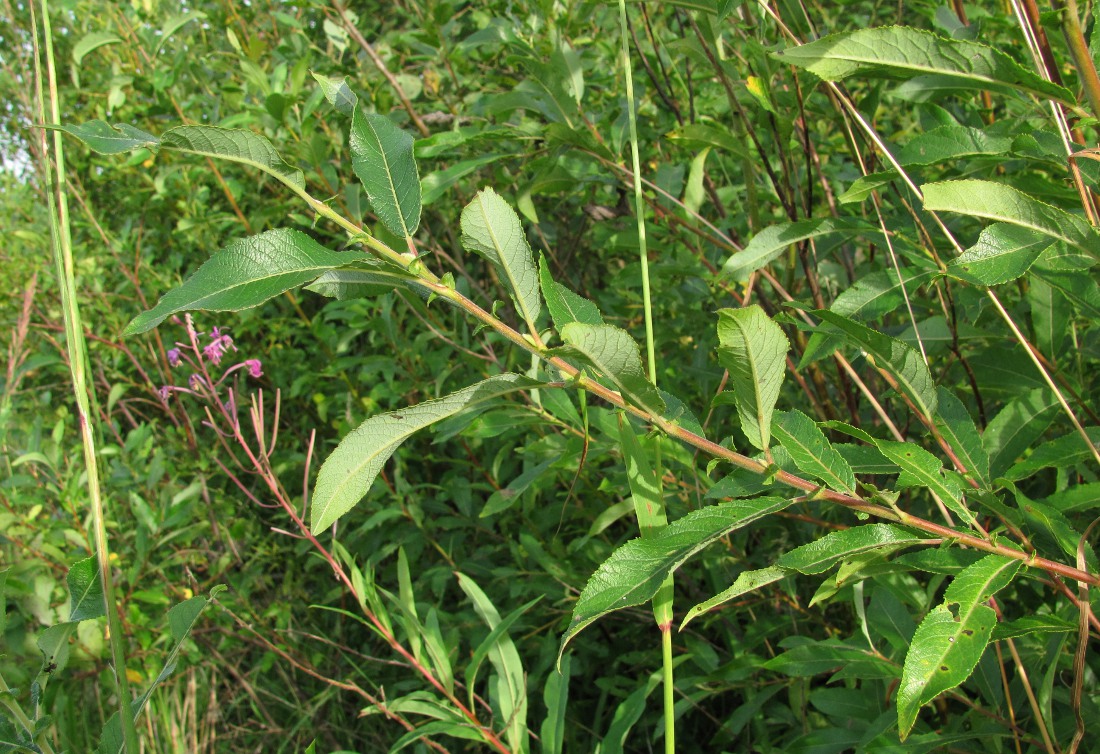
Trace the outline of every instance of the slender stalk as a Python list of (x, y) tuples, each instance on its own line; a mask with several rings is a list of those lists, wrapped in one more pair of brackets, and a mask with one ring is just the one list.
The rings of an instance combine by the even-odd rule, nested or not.
[[(5, 694), (1, 702), (7, 710), (12, 719), (27, 732), (28, 736), (34, 736), (35, 724), (23, 710), (12, 694)], [(44, 754), (54, 754), (54, 750), (47, 737), (47, 730), (42, 730), (35, 742)], [(0, 691), (9, 691), (9, 685), (0, 672)]]
[[(53, 136), (54, 161), (52, 167), (44, 157), (43, 175), (47, 176), (53, 190), (47, 193), (51, 219), (50, 226), (62, 306), (70, 368), (84, 455), (93, 531), (99, 573), (103, 587), (112, 662), (117, 691), (124, 750), (128, 754), (137, 754), (139, 747), (131, 706), (132, 699), (127, 678), (123, 628), (118, 614), (105, 525), (104, 503), (99, 474), (94, 427), (95, 416), (91, 411), (86, 370), (87, 352), (77, 299), (67, 199), (62, 132), (55, 130)], [(42, 121), (58, 126), (61, 121), (48, 1), (41, 0), (43, 39), (50, 98), (50, 113), (47, 121), (39, 71), (39, 114)]]

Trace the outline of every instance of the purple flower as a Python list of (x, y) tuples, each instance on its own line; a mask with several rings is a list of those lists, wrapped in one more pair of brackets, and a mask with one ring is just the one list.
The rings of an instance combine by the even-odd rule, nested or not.
[(201, 390), (203, 385), (203, 381), (202, 377), (198, 374), (192, 374), (189, 378), (189, 384), (192, 390), (197, 391)]
[(168, 361), (171, 367), (177, 367), (181, 362), (181, 350), (178, 348), (172, 348), (167, 351), (167, 355)]
[[(231, 348), (235, 351), (237, 350), (230, 336), (220, 334), (215, 327), (212, 333), (212, 341), (203, 348), (203, 353), (207, 360), (215, 365), (219, 364), (224, 354)], [(214, 333), (218, 334), (217, 337), (213, 337)]]
[(166, 385), (159, 388), (157, 392), (162, 401), (167, 402), (172, 390), (171, 386)]
[(259, 379), (262, 375), (262, 365), (260, 359), (249, 359), (244, 362), (244, 364), (247, 368), (251, 377)]

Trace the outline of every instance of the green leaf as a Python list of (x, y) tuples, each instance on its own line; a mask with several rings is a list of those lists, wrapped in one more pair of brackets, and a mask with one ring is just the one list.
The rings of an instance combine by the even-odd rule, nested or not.
[(96, 557), (92, 556), (72, 564), (67, 576), (67, 583), (70, 595), (70, 610), (68, 620), (74, 622), (97, 618), (106, 615), (103, 588)]
[(113, 127), (102, 120), (93, 120), (77, 126), (45, 126), (49, 128), (62, 131), (79, 139), (95, 152), (102, 154), (117, 154), (144, 147), (155, 148), (159, 143), (158, 137), (125, 124), (119, 124)]
[(851, 677), (866, 679), (893, 679), (899, 675), (895, 665), (884, 659), (881, 654), (834, 639), (815, 641), (793, 637), (784, 641), (786, 647), (798, 640), (803, 642), (766, 662), (764, 668), (795, 677), (808, 677), (832, 671), (848, 671)]
[(489, 378), (443, 398), (424, 402), (398, 411), (377, 415), (366, 420), (344, 438), (322, 466), (314, 489), (311, 512), (311, 532), (316, 535), (330, 526), (357, 504), (370, 488), (385, 462), (404, 441), (417, 431), (481, 403), (515, 391), (537, 387), (540, 383), (508, 373)]
[(903, 740), (913, 728), (919, 708), (944, 692), (956, 687), (969, 677), (989, 642), (996, 622), (995, 611), (986, 604), (991, 597), (1010, 583), (1022, 566), (1021, 561), (989, 554), (957, 575), (945, 592), (943, 603), (928, 613), (917, 629), (905, 659), (897, 700), (899, 729)]
[(464, 177), (487, 165), (512, 155), (500, 153), (485, 155), (457, 162), (442, 170), (432, 172), (425, 175), (421, 181), (422, 201), (424, 206), (430, 205), (440, 198), (453, 186)]
[(124, 336), (148, 331), (173, 314), (189, 310), (236, 311), (257, 306), (285, 291), (310, 282), (326, 271), (365, 258), (360, 252), (352, 251), (337, 253), (324, 248), (304, 233), (287, 229), (277, 229), (244, 239), (238, 239), (216, 253), (181, 285), (165, 294), (153, 308), (135, 318), (124, 331)]
[(571, 622), (563, 637), (560, 653), (577, 633), (600, 617), (616, 610), (641, 604), (653, 598), (666, 579), (690, 557), (726, 534), (788, 507), (793, 501), (774, 496), (724, 503), (695, 510), (647, 538), (634, 539), (619, 547), (599, 567), (585, 586), (574, 608)]
[(897, 391), (908, 398), (922, 415), (929, 419), (935, 416), (937, 405), (937, 396), (931, 375), (920, 354), (909, 345), (828, 310), (814, 310), (812, 313), (834, 326), (849, 340), (860, 347), (866, 356), (876, 368), (888, 374), (896, 384)]
[(1023, 227), (1006, 223), (994, 223), (984, 229), (974, 245), (949, 262), (947, 274), (967, 282), (988, 287), (1011, 281), (1025, 274), (1042, 252), (1054, 243), (1048, 236)]
[(1001, 155), (1011, 151), (1013, 139), (1007, 136), (994, 136), (981, 129), (955, 125), (944, 125), (930, 130), (913, 138), (902, 147), (898, 153), (898, 161), (904, 165), (931, 165), (939, 163), (951, 162), (967, 157)]
[(810, 417), (796, 409), (786, 413), (780, 412), (773, 421), (772, 431), (778, 441), (788, 452), (799, 470), (822, 481), (831, 489), (851, 494), (855, 494), (855, 478), (850, 466), (826, 438), (824, 434)]
[(497, 676), (493, 695), (500, 706), (501, 717), (507, 722), (503, 733), (513, 752), (526, 752), (529, 746), (527, 732), (527, 699), (526, 676), (519, 654), (506, 629), (541, 597), (516, 610), (504, 622), (492, 602), (471, 578), (462, 573), (456, 573), (459, 585), (472, 602), (478, 614), (491, 631), (486, 640), (488, 656)]
[(73, 47), (72, 53), (73, 63), (80, 68), (83, 59), (86, 55), (103, 46), (121, 42), (121, 38), (109, 32), (91, 32), (82, 37)]
[(286, 164), (267, 138), (244, 129), (230, 129), (208, 126), (181, 126), (169, 130), (162, 135), (160, 147), (182, 152), (225, 159), (254, 167), (270, 174), (292, 187), (303, 189), (305, 185), (304, 175), (301, 171)]
[(1077, 632), (1078, 628), (1078, 622), (1061, 618), (1055, 615), (1045, 614), (1025, 616), (1011, 621), (999, 623), (993, 629), (991, 641), (997, 641), (1015, 638), (1028, 635)]
[(157, 55), (169, 38), (174, 35), (177, 31), (188, 23), (193, 20), (201, 20), (207, 18), (207, 14), (201, 11), (191, 11), (186, 13), (174, 15), (168, 18), (162, 26), (154, 54)]
[(571, 677), (572, 659), (571, 655), (566, 655), (561, 659), (558, 672), (548, 672), (543, 692), (543, 700), (547, 713), (539, 731), (542, 747), (541, 754), (562, 754), (566, 730), (565, 716), (569, 693), (569, 682)]
[(938, 410), (935, 419), (935, 425), (940, 434), (948, 443), (969, 474), (977, 481), (988, 487), (990, 479), (990, 471), (989, 458), (972, 417), (963, 404), (952, 392), (941, 386), (937, 388)]
[(413, 154), (414, 137), (399, 128), (385, 115), (363, 113), (362, 106), (355, 106), (353, 113), (350, 140), (354, 171), (365, 189), (371, 206), (384, 226), (392, 233), (403, 238), (410, 238), (418, 229), (421, 213), (421, 188), (416, 164)]
[(560, 459), (556, 456), (534, 465), (527, 469), (509, 483), (506, 487), (495, 490), (486, 502), (479, 514), (479, 518), (485, 518), (507, 510), (518, 501), (527, 488), (544, 474), (553, 464), (557, 463)]
[[(1092, 457), (1091, 449), (1078, 432), (1074, 431), (1038, 447), (1026, 458), (1012, 465), (1002, 476), (1014, 482), (1027, 478), (1037, 471), (1044, 468), (1066, 468), (1088, 462)], [(1084, 429), (1093, 444), (1100, 444), (1100, 427), (1092, 426)]]
[(397, 269), (391, 270), (383, 268), (354, 268), (330, 269), (324, 272), (304, 289), (326, 297), (342, 300), (364, 298), (385, 294), (399, 287), (413, 287), (419, 294), (424, 290), (412, 285), (417, 280), (414, 276)]
[(553, 353), (575, 359), (595, 370), (613, 383), (626, 399), (653, 413), (660, 414), (665, 411), (665, 404), (658, 391), (646, 377), (642, 365), (639, 346), (625, 330), (609, 325), (591, 325), (572, 321), (562, 328), (560, 334), (567, 345), (557, 349)]
[(926, 184), (922, 187), (925, 209), (931, 211), (949, 211), (1003, 222), (1044, 235), (1052, 239), (1062, 241), (1094, 257), (1100, 257), (1100, 237), (1087, 221), (1061, 209), (1044, 203), (1010, 186), (990, 181), (968, 179)]
[(882, 236), (880, 231), (864, 221), (850, 218), (823, 218), (775, 225), (765, 228), (754, 236), (743, 250), (732, 255), (723, 266), (722, 275), (737, 280), (746, 279), (750, 273), (768, 264), (793, 244), (809, 239), (832, 234), (854, 235), (858, 233)]
[(977, 528), (978, 524), (973, 514), (966, 506), (962, 499), (960, 486), (953, 479), (944, 477), (942, 463), (932, 454), (914, 443), (877, 440), (876, 445), (882, 454), (898, 465), (904, 472), (897, 482), (899, 487), (921, 486), (931, 490), (947, 508), (961, 517), (973, 528)]
[(551, 277), (546, 257), (540, 253), (539, 278), (541, 290), (554, 325), (559, 331), (567, 324), (574, 322), (591, 325), (600, 325), (605, 324), (597, 305), (575, 293), (566, 287), (554, 281)]
[(841, 561), (869, 552), (888, 552), (923, 543), (922, 538), (901, 527), (890, 524), (871, 524), (832, 532), (813, 542), (801, 546), (782, 555), (777, 562), (777, 566), (807, 574), (823, 573)]
[(1053, 392), (1046, 388), (1036, 388), (1010, 401), (987, 425), (982, 438), (983, 445), (990, 458), (990, 474), (994, 479), (1002, 475), (1042, 434), (1055, 418), (1059, 405)]
[(648, 454), (642, 447), (628, 417), (620, 412), (618, 417), (620, 446), (622, 450), (634, 508), (641, 535), (646, 538), (667, 525), (662, 482), (657, 473), (653, 458), (659, 457), (659, 453)]
[(538, 277), (531, 249), (518, 216), (509, 204), (490, 187), (479, 192), (463, 210), (461, 216), (462, 245), (486, 258), (497, 270), (520, 315), (534, 332), (542, 306)]
[(324, 96), (336, 110), (344, 115), (352, 116), (358, 102), (358, 98), (348, 84), (346, 76), (330, 77), (315, 72), (311, 72), (314, 78), (318, 83)]
[(969, 89), (980, 91), (989, 90), (1011, 93), (1026, 92), (1074, 105), (1076, 100), (1066, 88), (1048, 82), (1017, 63), (1005, 53), (991, 47), (970, 41), (943, 38), (925, 31), (898, 26), (868, 29), (833, 34), (813, 42), (778, 52), (773, 55), (784, 63), (803, 68), (828, 81), (838, 81), (853, 75), (866, 76), (879, 75), (900, 78), (933, 75), (947, 78)]
[(771, 417), (785, 373), (785, 357), (790, 345), (781, 328), (772, 321), (757, 304), (740, 309), (723, 309), (719, 311), (718, 333), (720, 342), (718, 350), (719, 361), (729, 372), (732, 391), (744, 433), (752, 444), (760, 450), (766, 450), (770, 443)]
[(742, 572), (731, 586), (713, 597), (692, 607), (685, 616), (678, 630), (682, 631), (691, 620), (735, 598), (780, 580), (790, 574), (790, 570), (777, 566), (770, 566), (762, 569)]

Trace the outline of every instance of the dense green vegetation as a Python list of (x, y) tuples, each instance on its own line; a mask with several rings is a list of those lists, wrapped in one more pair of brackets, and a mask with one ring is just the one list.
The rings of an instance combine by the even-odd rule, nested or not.
[[(1098, 165), (1100, 36), (1085, 5), (846, 2), (411, 0), (360, 2), (0, 0), (0, 275), (11, 291), (0, 303), (7, 349), (0, 381), (0, 751), (301, 752), (449, 751), (558, 752), (1078, 752), (1100, 723), (1094, 542), (1100, 498)], [(128, 695), (145, 703), (131, 727), (117, 716)]]

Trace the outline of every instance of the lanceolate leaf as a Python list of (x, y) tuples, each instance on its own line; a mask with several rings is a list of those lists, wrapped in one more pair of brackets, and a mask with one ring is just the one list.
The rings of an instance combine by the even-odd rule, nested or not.
[(871, 524), (829, 533), (815, 541), (787, 552), (778, 559), (777, 566), (807, 574), (822, 573), (841, 561), (866, 553), (876, 551), (890, 552), (894, 550), (919, 544), (924, 540), (905, 529), (891, 524)]
[(421, 212), (421, 187), (413, 152), (413, 137), (399, 128), (385, 115), (363, 113), (361, 106), (355, 106), (353, 114), (350, 142), (354, 171), (365, 189), (371, 206), (384, 226), (391, 232), (401, 237), (411, 237), (418, 228)]
[(788, 452), (794, 462), (801, 471), (822, 481), (831, 489), (850, 494), (855, 493), (855, 478), (850, 466), (828, 440), (812, 419), (801, 411), (793, 410), (789, 412), (777, 414), (772, 425), (772, 431), (780, 443)]
[(735, 501), (695, 510), (647, 538), (634, 539), (619, 547), (596, 571), (585, 586), (574, 609), (571, 624), (563, 636), (561, 651), (576, 634), (597, 619), (615, 610), (638, 605), (651, 599), (668, 576), (693, 555), (728, 533), (787, 507), (793, 502), (784, 498), (769, 497)]
[(730, 381), (743, 431), (751, 443), (760, 450), (767, 450), (770, 439), (771, 417), (785, 373), (784, 360), (790, 345), (781, 328), (772, 321), (759, 306), (753, 305), (742, 309), (724, 309), (719, 311), (718, 331), (720, 343), (718, 350), (719, 361), (729, 371)]
[(729, 258), (723, 267), (723, 274), (734, 279), (744, 279), (752, 272), (768, 264), (793, 244), (812, 238), (830, 234), (842, 233), (848, 236), (859, 233), (881, 237), (881, 231), (864, 221), (850, 218), (823, 218), (775, 225), (766, 228), (755, 235), (742, 251), (736, 253)]
[(905, 27), (884, 27), (829, 35), (817, 41), (774, 53), (783, 62), (803, 68), (826, 80), (837, 81), (853, 75), (881, 75), (899, 78), (932, 75), (948, 77), (973, 90), (1022, 91), (1056, 99), (1069, 104), (1075, 104), (1072, 94), (1064, 88), (1048, 82), (1017, 63), (1003, 52), (975, 42), (943, 38), (927, 32)]
[(982, 436), (983, 446), (990, 457), (990, 474), (994, 479), (1004, 473), (1042, 434), (1054, 419), (1058, 406), (1056, 396), (1047, 388), (1036, 388), (1010, 401), (988, 424)]
[(643, 369), (638, 345), (625, 330), (609, 325), (589, 325), (573, 321), (562, 328), (561, 335), (567, 345), (555, 351), (568, 358), (573, 358), (594, 369), (612, 382), (626, 399), (654, 413), (661, 414), (665, 409), (665, 404), (656, 388), (646, 377)]
[(947, 508), (961, 517), (974, 528), (978, 525), (976, 519), (963, 502), (959, 486), (951, 479), (944, 477), (942, 463), (933, 455), (916, 444), (912, 443), (877, 440), (876, 444), (880, 451), (890, 460), (897, 464), (904, 472), (898, 482), (898, 487), (922, 486), (932, 491), (944, 504)]
[(933, 211), (949, 211), (1004, 222), (1042, 234), (1054, 240), (1060, 240), (1094, 257), (1100, 257), (1100, 237), (1087, 221), (1061, 209), (1044, 203), (1008, 185), (985, 180), (957, 180), (922, 185), (925, 209)]
[(956, 160), (966, 157), (985, 155), (1000, 155), (1008, 152), (1012, 146), (1012, 138), (1008, 136), (994, 136), (981, 129), (961, 126), (948, 125), (935, 128), (913, 138), (902, 147), (898, 153), (898, 161), (904, 165), (929, 165)]
[(937, 406), (937, 398), (933, 381), (927, 366), (918, 352), (909, 345), (828, 310), (816, 310), (812, 313), (836, 327), (852, 342), (859, 346), (875, 367), (891, 376), (896, 384), (899, 392), (907, 397), (921, 414), (928, 418), (934, 417)]
[(466, 248), (483, 256), (496, 268), (523, 320), (534, 330), (542, 306), (538, 277), (531, 249), (518, 216), (509, 204), (490, 187), (479, 192), (461, 213), (462, 243)]
[(358, 97), (351, 89), (347, 82), (347, 77), (330, 77), (313, 72), (314, 77), (329, 103), (339, 112), (345, 115), (352, 116), (358, 101)]
[(592, 325), (604, 325), (602, 316), (597, 306), (592, 302), (575, 293), (552, 279), (545, 256), (540, 255), (539, 272), (540, 287), (555, 327), (560, 331), (565, 325), (574, 322)]
[(111, 125), (101, 120), (94, 120), (75, 126), (47, 126), (74, 136), (83, 142), (92, 150), (101, 154), (117, 154), (144, 147), (155, 149), (159, 143), (158, 137), (125, 124)]
[(400, 445), (415, 432), (482, 402), (514, 391), (536, 387), (541, 384), (515, 374), (502, 374), (487, 379), (443, 398), (426, 402), (397, 411), (371, 417), (346, 436), (323, 464), (314, 489), (311, 513), (311, 530), (315, 535), (330, 526), (359, 502), (369, 489), (385, 462)]
[(692, 607), (685, 616), (680, 626), (681, 632), (691, 620), (708, 611), (735, 598), (780, 580), (790, 574), (790, 570), (777, 566), (770, 566), (765, 568), (741, 573), (730, 587), (711, 598)]
[(305, 183), (302, 171), (287, 165), (266, 137), (244, 129), (227, 129), (209, 126), (180, 126), (165, 132), (161, 138), (160, 147), (188, 153), (224, 159), (252, 166), (275, 176), (289, 185), (299, 188), (304, 188)]
[(103, 588), (96, 557), (92, 556), (73, 564), (67, 575), (67, 583), (70, 594), (70, 611), (67, 621), (74, 622), (101, 617), (106, 614)]
[(348, 268), (328, 270), (315, 279), (306, 289), (324, 296), (341, 300), (370, 297), (386, 293), (400, 286), (407, 286), (413, 288), (419, 293), (426, 296), (426, 291), (412, 284), (416, 278), (402, 271), (368, 267), (363, 269), (355, 268)]
[(951, 447), (970, 475), (983, 485), (989, 485), (989, 457), (985, 450), (973, 419), (963, 404), (953, 393), (941, 386), (937, 389), (938, 403), (938, 411), (935, 417), (935, 426)]
[(1009, 584), (1021, 567), (1021, 561), (994, 555), (988, 555), (958, 574), (945, 593), (943, 603), (931, 611), (917, 629), (905, 659), (897, 701), (900, 734), (903, 740), (912, 729), (920, 707), (936, 698), (940, 694), (957, 686), (969, 677), (989, 642), (996, 620), (995, 612), (986, 604), (991, 596)]
[(148, 331), (174, 313), (193, 310), (234, 311), (257, 306), (285, 291), (310, 282), (326, 271), (365, 258), (362, 253), (354, 251), (339, 253), (329, 251), (300, 231), (279, 229), (231, 242), (226, 248), (217, 252), (180, 286), (170, 291), (150, 310), (136, 317), (125, 330), (124, 336)]
[(976, 243), (949, 263), (947, 273), (964, 281), (984, 286), (993, 286), (1014, 280), (1024, 274), (1041, 254), (1054, 242), (1049, 236), (1030, 229), (1007, 223), (994, 223), (983, 230)]

